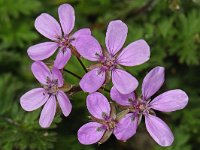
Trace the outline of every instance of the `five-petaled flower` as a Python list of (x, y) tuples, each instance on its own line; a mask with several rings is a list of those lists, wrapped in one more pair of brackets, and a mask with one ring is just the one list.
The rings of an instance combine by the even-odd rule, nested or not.
[[(123, 121), (121, 123), (121, 121), (116, 114), (115, 109), (115, 108), (110, 106), (110, 104), (105, 96), (98, 92), (97, 92), (90, 94), (87, 98), (87, 107), (89, 111), (92, 116), (92, 122), (90, 122), (82, 126), (78, 131), (78, 138), (79, 142), (86, 145), (93, 144), (99, 142), (99, 144), (101, 144), (107, 140), (110, 136), (113, 132), (114, 134), (118, 140), (124, 140), (130, 133), (123, 132), (123, 131), (126, 126), (127, 122)], [(119, 126), (117, 125), (120, 124)]]
[(187, 105), (188, 101), (188, 97), (186, 93), (180, 89), (170, 90), (156, 97), (152, 100), (151, 99), (152, 95), (153, 95), (159, 90), (162, 85), (164, 81), (164, 68), (162, 67), (156, 67), (150, 71), (146, 76), (143, 81), (142, 88), (142, 96), (138, 98), (136, 97), (134, 93), (124, 95), (118, 92), (116, 88), (114, 86), (111, 90), (111, 98), (119, 104), (123, 106), (125, 106), (132, 112), (127, 114), (128, 117), (121, 119), (128, 122), (126, 130), (128, 134), (128, 132), (134, 131), (132, 135), (129, 137), (133, 136), (137, 128), (137, 127), (136, 123), (140, 122), (142, 115), (146, 116), (145, 117), (145, 122), (147, 130), (152, 137), (159, 145), (164, 146), (169, 146), (173, 143), (174, 137), (170, 129), (160, 118), (156, 117), (155, 113), (152, 109), (164, 112), (170, 112), (182, 109)]
[(98, 62), (98, 64), (94, 65), (92, 70), (86, 74), (84, 76), (80, 82), (80, 85), (83, 90), (90, 93), (97, 91), (105, 82), (107, 75), (112, 77), (112, 81), (114, 85), (121, 93), (126, 94), (133, 92), (138, 86), (138, 82), (135, 77), (123, 70), (121, 68), (119, 65), (128, 66), (135, 66), (143, 63), (149, 60), (150, 54), (150, 49), (147, 43), (143, 40), (139, 40), (132, 43), (123, 49), (122, 48), (127, 36), (128, 29), (125, 23), (119, 20), (109, 22), (105, 42), (106, 43), (107, 51), (102, 50), (100, 45), (97, 40), (90, 36), (82, 36), (78, 40), (85, 42), (78, 42), (76, 46), (78, 51), (81, 55), (83, 57), (89, 60)]
[[(32, 60), (38, 61), (46, 59), (53, 55), (55, 51), (59, 48), (59, 51), (56, 57), (54, 64), (54, 66), (60, 69), (64, 68), (65, 64), (67, 63), (71, 56), (71, 50), (75, 50), (72, 47), (76, 45), (76, 39), (83, 35), (91, 35), (91, 33), (90, 29), (86, 28), (78, 30), (78, 31), (73, 34), (70, 34), (74, 27), (75, 17), (75, 15), (74, 10), (72, 6), (68, 4), (64, 4), (60, 6), (59, 5), (58, 11), (61, 28), (59, 24), (53, 17), (46, 13), (43, 13), (35, 19), (35, 27), (40, 34), (53, 41), (51, 42), (45, 42), (29, 47), (28, 52), (28, 54)], [(62, 26), (62, 31), (61, 29)]]
[(32, 111), (44, 105), (40, 116), (39, 123), (41, 127), (46, 128), (50, 126), (54, 118), (56, 111), (57, 104), (56, 99), (57, 99), (60, 106), (63, 114), (67, 117), (70, 113), (72, 108), (72, 106), (67, 96), (61, 89), (64, 83), (62, 75), (60, 71), (56, 68), (54, 68), (50, 71), (48, 67), (42, 62), (38, 61), (33, 63), (31, 68), (34, 75), (37, 80), (41, 83), (42, 87), (43, 88), (36, 88), (29, 91), (23, 95), (20, 99), (20, 103), (23, 109), (27, 111)]

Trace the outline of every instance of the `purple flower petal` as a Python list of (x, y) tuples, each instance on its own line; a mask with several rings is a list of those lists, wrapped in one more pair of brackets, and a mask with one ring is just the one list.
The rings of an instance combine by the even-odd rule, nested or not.
[(103, 84), (105, 80), (105, 72), (100, 73), (100, 68), (95, 68), (84, 75), (79, 84), (80, 86), (83, 91), (91, 93), (97, 91)]
[(112, 81), (115, 87), (120, 93), (124, 94), (128, 94), (132, 92), (137, 88), (138, 84), (138, 82), (135, 77), (132, 76), (132, 75), (125, 71), (120, 69), (116, 69), (112, 71)]
[(42, 88), (37, 88), (33, 89), (24, 94), (20, 99), (20, 103), (23, 109), (27, 111), (32, 111), (39, 108), (40, 107), (48, 100), (49, 96), (48, 94), (45, 94), (45, 90)]
[(113, 56), (121, 49), (126, 39), (128, 30), (127, 25), (120, 20), (115, 20), (117, 21), (111, 21), (108, 26), (106, 34), (106, 38), (105, 40), (107, 49), (109, 53)]
[(43, 62), (39, 61), (35, 62), (34, 62), (31, 67), (32, 72), (35, 77), (40, 83), (45, 84), (46, 84), (47, 78), (47, 77), (51, 78), (51, 73), (49, 69)]
[(147, 41), (141, 40), (137, 40), (139, 41), (136, 41), (130, 44), (125, 48), (123, 50), (120, 54), (117, 59), (118, 63), (125, 66), (134, 66), (142, 64), (147, 61), (149, 60), (150, 56), (150, 48), (146, 42)]
[(87, 108), (91, 115), (95, 117), (96, 118), (101, 119), (105, 119), (105, 117), (109, 117), (110, 116), (110, 112), (111, 110), (110, 105), (106, 97), (100, 93), (98, 92), (94, 92), (96, 93), (93, 93), (87, 96)]
[(91, 30), (88, 28), (83, 28), (79, 30), (74, 33), (72, 37), (76, 39), (77, 38), (81, 36), (87, 35), (91, 35)]
[(46, 42), (42, 43), (39, 44), (35, 45), (34, 45), (28, 48), (27, 52), (28, 52), (29, 57), (33, 60), (37, 61), (39, 60), (43, 60), (50, 57), (50, 56), (54, 54), (54, 53), (57, 49), (58, 48), (58, 44), (54, 42)]
[(135, 100), (135, 96), (134, 92), (133, 92), (129, 94), (122, 94), (113, 86), (111, 89), (110, 93), (112, 100), (123, 106), (131, 106), (134, 100)]
[(52, 80), (57, 80), (58, 82), (58, 87), (62, 87), (64, 83), (64, 80), (61, 72), (59, 72), (61, 71), (56, 68), (53, 68), (52, 71)]
[(56, 101), (55, 96), (51, 96), (48, 100), (46, 104), (45, 104), (43, 108), (40, 116), (39, 123), (42, 128), (48, 128), (51, 124), (54, 118), (56, 111)]
[(144, 98), (145, 99), (147, 100), (148, 99), (154, 94), (158, 91), (164, 82), (164, 68), (162, 67), (156, 67), (150, 71), (145, 77), (143, 81), (142, 88), (142, 94)]
[(169, 146), (173, 143), (174, 139), (174, 137), (170, 129), (165, 122), (164, 122), (159, 118), (155, 116), (148, 114), (149, 115), (145, 116), (145, 122), (147, 130), (154, 140), (160, 145), (166, 147), (164, 146)]
[(71, 112), (72, 108), (72, 107), (71, 103), (69, 99), (66, 94), (62, 91), (59, 91), (57, 95), (58, 102), (61, 108), (62, 112), (66, 118)]
[(54, 67), (57, 67), (59, 69), (63, 69), (71, 57), (71, 50), (68, 48), (67, 48), (63, 51), (64, 50), (59, 50), (59, 51), (54, 62)]
[(135, 135), (137, 128), (138, 122), (138, 118), (135, 118), (132, 113), (130, 113), (128, 114), (118, 122), (115, 129), (114, 130), (114, 134), (118, 140), (126, 141), (127, 140), (133, 136), (134, 135)]
[(102, 138), (104, 133), (106, 130), (102, 128), (102, 125), (98, 123), (94, 122), (90, 122), (86, 124), (81, 127), (78, 131), (78, 139), (81, 144), (88, 145), (96, 143)]
[(65, 35), (67, 35), (73, 30), (75, 21), (75, 15), (74, 10), (72, 6), (68, 4), (62, 4), (64, 5), (60, 5), (58, 9), (59, 18), (62, 28), (63, 31)]
[(169, 112), (179, 110), (184, 108), (188, 103), (188, 98), (187, 94), (183, 91), (179, 89), (175, 89), (177, 90), (171, 90), (164, 93), (158, 96), (151, 101), (149, 105), (150, 105), (150, 108), (164, 112)]
[(80, 37), (76, 39), (75, 46), (80, 55), (86, 59), (90, 60), (91, 61), (97, 61), (99, 60), (99, 56), (103, 55), (102, 54), (101, 46), (100, 45), (96, 39), (92, 36), (88, 35), (83, 35), (85, 36), (80, 36)]
[(41, 14), (41, 15), (36, 18), (35, 23), (35, 27), (39, 33), (46, 37), (47, 38), (55, 41), (59, 39), (58, 38), (62, 36), (62, 34), (61, 29), (59, 24), (53, 17), (48, 14), (44, 13)]

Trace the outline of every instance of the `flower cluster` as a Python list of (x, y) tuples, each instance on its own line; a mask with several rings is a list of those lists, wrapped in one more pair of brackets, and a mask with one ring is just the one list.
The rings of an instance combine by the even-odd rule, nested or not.
[[(41, 83), (41, 88), (36, 88), (29, 91), (21, 97), (20, 102), (23, 109), (27, 111), (32, 111), (43, 106), (39, 121), (40, 126), (47, 129), (51, 124), (56, 113), (58, 103), (64, 116), (68, 116), (72, 110), (72, 106), (68, 94), (73, 88), (73, 86), (65, 87), (66, 82), (61, 74), (66, 70), (64, 68), (72, 55), (77, 58), (86, 71), (86, 73), (80, 80), (78, 87), (89, 94), (86, 101), (87, 108), (91, 115), (90, 118), (91, 121), (82, 126), (78, 131), (78, 140), (85, 145), (97, 143), (101, 144), (108, 140), (112, 132), (118, 140), (126, 141), (135, 135), (138, 126), (144, 116), (147, 131), (158, 144), (162, 146), (170, 146), (174, 139), (173, 135), (169, 127), (161, 119), (156, 116), (155, 111), (170, 112), (182, 109), (188, 104), (188, 97), (186, 93), (179, 89), (171, 90), (153, 98), (152, 97), (161, 87), (164, 82), (164, 68), (159, 66), (152, 69), (145, 77), (142, 84), (141, 96), (137, 96), (135, 91), (139, 84), (136, 78), (124, 70), (122, 66), (134, 66), (142, 64), (149, 60), (150, 56), (150, 48), (146, 41), (141, 39), (131, 43), (127, 46), (123, 47), (127, 36), (128, 30), (127, 25), (120, 20), (111, 21), (108, 26), (105, 39), (106, 48), (103, 48), (91, 33), (90, 28), (84, 28), (72, 33), (75, 22), (75, 13), (73, 7), (68, 4), (64, 4), (58, 7), (59, 23), (51, 16), (45, 13), (41, 14), (35, 21), (35, 27), (38, 32), (52, 41), (46, 42), (31, 46), (28, 50), (28, 54), (31, 59), (35, 61), (32, 65), (31, 69), (34, 76)], [(110, 93), (111, 100), (108, 100), (100, 91), (104, 91), (106, 84), (112, 80), (113, 86), (110, 90), (105, 90)], [(54, 54), (57, 49), (59, 51), (51, 65), (42, 62)], [(80, 58), (86, 59), (96, 63), (86, 68)], [(72, 91), (75, 93), (78, 91)]]

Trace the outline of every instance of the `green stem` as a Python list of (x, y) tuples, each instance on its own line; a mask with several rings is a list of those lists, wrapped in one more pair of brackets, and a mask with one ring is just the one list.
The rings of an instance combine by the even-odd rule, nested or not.
[(76, 57), (79, 62), (84, 70), (86, 73), (87, 71), (87, 69), (79, 57)]
[(63, 69), (64, 71), (70, 74), (80, 80), (80, 79), (83, 78), (78, 75), (66, 69)]
[(71, 96), (76, 93), (79, 92), (81, 92), (83, 90), (79, 87), (81, 86), (74, 86), (66, 93), (70, 96)]
[(17, 126), (19, 126), (19, 124), (14, 120), (13, 120), (10, 118), (2, 116), (0, 116), (1, 119), (10, 124)]

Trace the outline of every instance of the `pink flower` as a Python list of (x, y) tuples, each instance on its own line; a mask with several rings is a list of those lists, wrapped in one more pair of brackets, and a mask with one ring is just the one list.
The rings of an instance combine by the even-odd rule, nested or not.
[[(114, 111), (112, 110), (108, 101), (107, 98), (100, 93), (98, 92), (97, 92), (90, 94), (87, 98), (87, 107), (89, 111), (92, 116), (92, 119), (93, 121), (86, 124), (81, 127), (78, 131), (78, 139), (81, 144), (90, 145), (88, 144), (93, 144), (99, 142), (105, 142), (110, 136), (113, 133), (113, 131), (118, 140), (123, 140), (121, 134), (125, 135), (123, 136), (128, 136), (123, 134), (123, 130), (121, 133), (116, 132), (115, 129), (118, 123), (116, 120), (116, 115)], [(128, 121), (125, 121), (120, 124), (122, 124), (124, 125), (124, 128), (129, 128), (129, 123), (128, 125), (127, 122)], [(126, 123), (127, 124), (125, 124), (122, 123)], [(129, 117), (128, 115), (127, 118)]]
[(66, 117), (70, 114), (72, 107), (72, 106), (68, 98), (64, 92), (59, 88), (63, 86), (63, 80), (61, 72), (56, 68), (54, 68), (50, 71), (46, 65), (42, 62), (38, 61), (33, 63), (31, 68), (33, 73), (37, 80), (41, 83), (42, 87), (43, 88), (36, 88), (29, 91), (23, 95), (20, 99), (20, 103), (23, 109), (27, 111), (32, 111), (44, 105), (40, 116), (39, 123), (41, 127), (45, 128), (49, 127), (52, 122), (56, 112), (56, 108), (57, 104), (56, 100), (58, 100), (58, 102), (61, 108), (62, 112)]
[[(73, 30), (75, 21), (75, 15), (74, 10), (72, 6), (68, 4), (64, 4), (60, 6), (59, 5), (58, 11), (60, 23), (60, 25), (53, 17), (46, 13), (42, 13), (35, 21), (35, 27), (40, 34), (53, 41), (51, 42), (45, 42), (29, 47), (28, 51), (28, 55), (29, 55), (31, 59), (37, 61), (46, 59), (53, 55), (59, 47), (59, 51), (56, 58), (54, 63), (56, 63), (53, 65), (59, 69), (65, 68), (64, 67), (66, 63), (67, 63), (71, 56), (71, 54), (70, 45), (75, 46), (76, 40), (76, 39), (82, 35), (91, 35), (91, 33), (90, 29), (84, 28), (86, 29), (81, 29), (76, 32), (72, 35), (71, 32)], [(61, 28), (60, 26), (61, 23)], [(61, 29), (62, 26), (62, 31)]]
[(100, 45), (97, 40), (90, 36), (82, 36), (78, 40), (85, 42), (79, 42), (76, 46), (79, 53), (85, 58), (89, 60), (98, 62), (98, 64), (93, 66), (94, 68), (86, 74), (84, 76), (80, 82), (80, 85), (83, 90), (91, 93), (96, 91), (104, 84), (106, 79), (106, 75), (112, 75), (112, 81), (114, 85), (121, 93), (126, 94), (130, 93), (136, 89), (138, 85), (138, 81), (132, 75), (125, 71), (121, 69), (119, 65), (128, 66), (135, 66), (143, 63), (149, 60), (150, 54), (150, 49), (147, 43), (143, 40), (139, 40), (134, 42), (130, 44), (126, 47), (122, 49), (122, 47), (126, 39), (127, 34), (128, 30), (127, 26), (122, 21), (118, 20), (109, 23), (106, 35), (105, 43), (106, 42), (107, 51), (103, 51)]
[[(156, 97), (152, 100), (151, 101), (151, 96), (155, 94), (160, 88), (162, 85), (164, 81), (164, 68), (162, 67), (157, 67), (153, 69), (146, 75), (146, 76), (143, 81), (142, 88), (142, 97), (137, 99), (134, 93), (123, 95), (117, 91), (117, 90), (114, 86), (111, 90), (111, 98), (118, 103), (123, 106), (125, 106), (129, 108), (132, 113), (126, 114), (131, 116), (135, 119), (129, 120), (125, 120), (126, 118), (123, 119), (128, 122), (128, 123), (132, 121), (132, 125), (136, 122), (140, 122), (142, 116), (143, 114), (145, 118), (145, 122), (147, 130), (152, 137), (159, 145), (164, 146), (169, 146), (173, 143), (174, 137), (170, 129), (160, 118), (156, 117), (155, 113), (152, 109), (164, 112), (170, 112), (182, 109), (186, 106), (188, 102), (188, 98), (187, 94), (183, 91), (179, 89), (171, 90), (164, 93)], [(127, 130), (125, 128), (125, 132), (129, 133), (130, 131), (135, 131), (137, 128), (138, 127), (133, 125), (133, 126)], [(119, 127), (116, 127), (116, 132), (121, 130), (125, 127), (121, 126), (117, 126)], [(135, 132), (133, 132), (133, 133), (130, 137), (134, 135)]]

